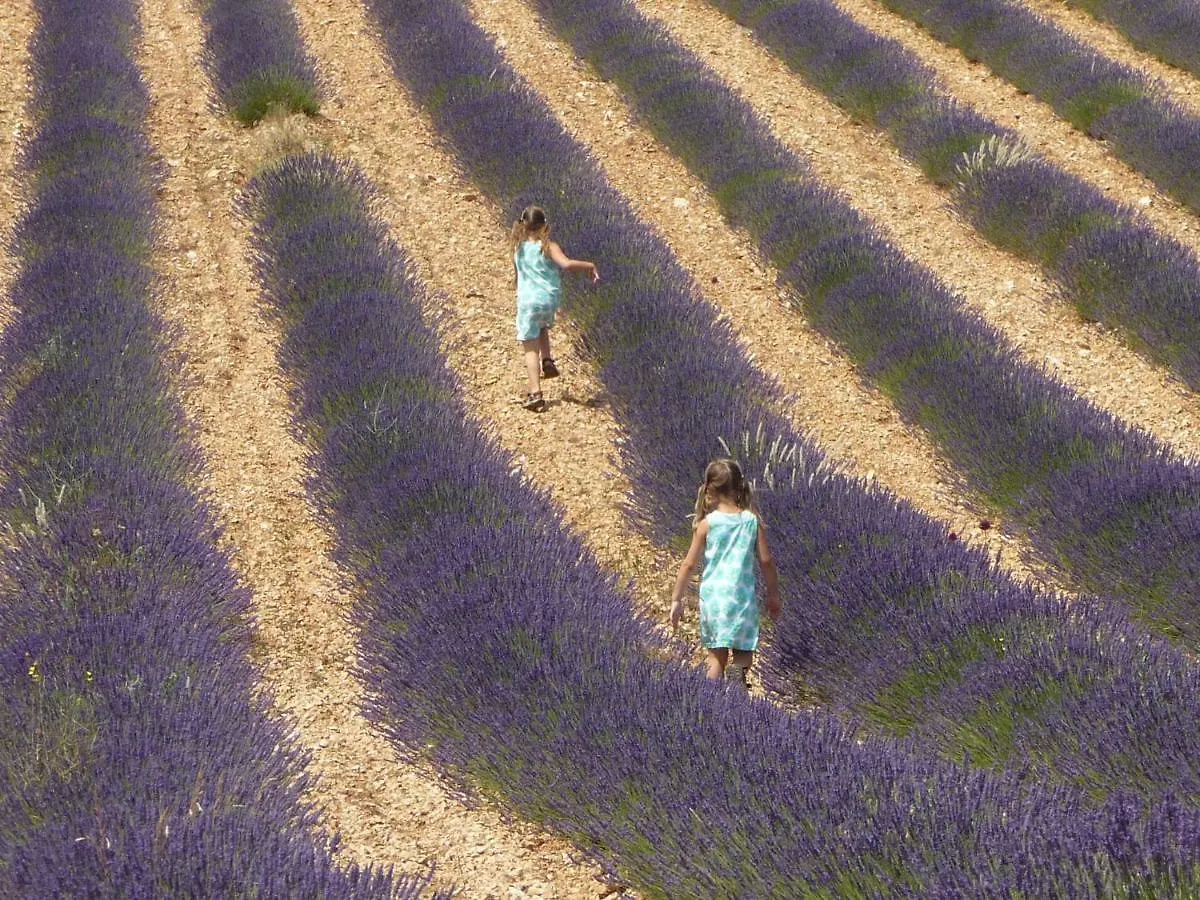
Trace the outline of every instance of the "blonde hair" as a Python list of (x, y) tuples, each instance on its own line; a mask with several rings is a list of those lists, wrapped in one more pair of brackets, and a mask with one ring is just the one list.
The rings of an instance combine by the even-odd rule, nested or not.
[(734, 459), (723, 458), (712, 461), (706, 468), (703, 482), (698, 489), (693, 518), (693, 528), (697, 528), (707, 515), (715, 509), (722, 498), (728, 499), (743, 510), (749, 510), (761, 519), (750, 483), (745, 477), (739, 464)]
[(515, 251), (526, 239), (541, 242), (543, 255), (548, 255), (549, 249), (550, 226), (547, 221), (544, 210), (538, 206), (530, 205), (523, 210), (520, 216), (513, 224), (510, 234), (510, 250)]

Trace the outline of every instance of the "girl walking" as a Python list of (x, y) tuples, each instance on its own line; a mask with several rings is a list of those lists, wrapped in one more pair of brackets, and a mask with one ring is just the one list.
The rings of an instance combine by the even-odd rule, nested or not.
[(776, 621), (781, 611), (777, 570), (767, 543), (765, 527), (756, 510), (750, 486), (736, 461), (720, 458), (707, 466), (697, 497), (693, 520), (694, 535), (691, 545), (678, 573), (672, 594), (670, 621), (674, 627), (683, 616), (683, 596), (693, 571), (703, 556), (704, 566), (700, 586), (700, 632), (702, 645), (708, 650), (707, 675), (712, 680), (728, 679), (739, 690), (746, 690), (746, 670), (751, 666), (758, 641), (759, 611), (756, 596), (756, 562), (763, 575), (766, 588), (766, 611)]
[(522, 406), (534, 412), (542, 412), (546, 406), (540, 386), (540, 378), (556, 378), (559, 373), (551, 354), (549, 335), (562, 295), (562, 273), (588, 273), (595, 284), (599, 279), (598, 269), (591, 261), (570, 259), (550, 237), (550, 229), (543, 210), (536, 206), (527, 206), (511, 229), (511, 241), (517, 286), (517, 305), (516, 324), (517, 338), (521, 343), (528, 379), (528, 392)]

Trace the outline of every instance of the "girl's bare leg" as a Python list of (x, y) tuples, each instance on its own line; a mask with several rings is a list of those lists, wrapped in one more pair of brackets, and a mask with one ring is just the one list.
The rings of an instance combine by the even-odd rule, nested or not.
[(708, 649), (707, 664), (707, 677), (711, 680), (719, 681), (723, 679), (725, 667), (728, 661), (729, 651), (727, 648), (718, 648), (716, 649)]
[[(544, 328), (538, 338), (521, 341), (524, 359), (529, 381), (529, 393), (533, 394), (540, 391), (540, 383), (541, 367), (539, 349), (543, 339), (546, 335)], [(548, 337), (546, 341), (548, 346)]]
[(552, 358), (550, 346), (549, 329), (542, 328), (537, 339), (537, 344), (541, 358)]
[(734, 649), (725, 670), (726, 677), (733, 687), (740, 691), (745, 692), (748, 688), (746, 673), (753, 661), (753, 652)]

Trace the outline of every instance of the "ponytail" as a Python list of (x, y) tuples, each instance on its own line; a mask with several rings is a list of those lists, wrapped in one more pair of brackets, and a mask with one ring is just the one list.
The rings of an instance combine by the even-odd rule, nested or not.
[(711, 510), (708, 502), (707, 489), (707, 483), (702, 483), (697, 492), (694, 509), (692, 527), (694, 531), (697, 528)]
[(739, 507), (754, 512), (756, 516), (759, 515), (753, 489), (750, 483), (747, 479), (742, 478), (739, 490), (737, 491), (736, 502)]

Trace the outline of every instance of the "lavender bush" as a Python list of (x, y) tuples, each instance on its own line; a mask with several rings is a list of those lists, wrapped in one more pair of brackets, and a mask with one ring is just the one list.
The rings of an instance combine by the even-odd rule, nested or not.
[(251, 125), (263, 118), (273, 106), (281, 106), (289, 111), (314, 115), (318, 113), (322, 94), (314, 60), (303, 44), (294, 10), (288, 0), (204, 0), (202, 15), (205, 28), (204, 63), (211, 77), (220, 102), (244, 124)]
[(834, 719), (821, 714), (790, 716), (771, 705), (730, 694), (660, 656), (666, 648), (646, 644), (650, 630), (564, 522), (561, 512), (468, 417), (421, 310), (435, 306), (367, 206), (369, 192), (360, 175), (326, 156), (293, 157), (250, 184), (247, 209), (255, 221), (259, 273), (284, 332), (280, 363), (296, 378), (298, 423), (311, 442), (314, 495), (337, 540), (337, 553), (359, 589), (358, 623), (373, 715), (398, 743), (431, 760), (466, 791), (482, 789), (520, 814), (561, 830), (649, 897), (887, 896), (1135, 895), (1153, 890), (1181, 895), (1196, 884), (1197, 814), (1168, 797), (1148, 812), (1128, 796), (1096, 809), (1072, 791), (1009, 775), (992, 776), (918, 758), (893, 743), (857, 739)]
[(1152, 54), (1164, 61), (1200, 77), (1200, 7), (1192, 0), (1139, 0), (1135, 3), (1128, 0), (1067, 0), (1067, 2), (1114, 26), (1135, 46)]
[(216, 543), (219, 533), (201, 492), (201, 461), (170, 385), (182, 375), (163, 322), (151, 311), (155, 277), (149, 265), (159, 176), (143, 129), (148, 95), (131, 57), (138, 34), (134, 0), (36, 0), (38, 23), (31, 41), (34, 135), (23, 149), (30, 203), (15, 233), (20, 268), (13, 291), (15, 316), (0, 338), (0, 387), (6, 402), (0, 429), (0, 519), (6, 527), (0, 561), (0, 895), (7, 897), (292, 896), (417, 897), (425, 882), (396, 879), (384, 871), (334, 866), (335, 841), (320, 829), (316, 811), (302, 799), (304, 759), (284, 725), (270, 715), (258, 668), (249, 661), (248, 597)]
[(1113, 153), (1151, 178), (1160, 188), (1193, 210), (1200, 212), (1200, 121), (1140, 72), (1104, 56), (1022, 5), (1004, 0), (882, 0), (887, 7), (921, 24), (939, 39), (960, 49), (969, 59), (981, 61), (1019, 88), (1046, 102), (1075, 127), (1106, 141)]
[[(835, 472), (816, 446), (795, 434), (778, 414), (779, 391), (738, 349), (727, 322), (705, 301), (660, 237), (645, 226), (603, 176), (595, 160), (571, 139), (458, 4), (425, 5), (383, 0), (372, 7), (398, 73), (423, 101), (473, 177), (503, 205), (517, 211), (531, 199), (547, 204), (557, 231), (569, 245), (604, 263), (605, 281), (568, 299), (625, 435), (621, 462), (634, 484), (633, 513), (653, 540), (686, 547), (691, 497), (706, 461), (724, 451), (720, 440), (752, 432), (757, 438), (735, 443), (735, 450), (763, 485), (771, 466), (768, 519), (788, 601), (767, 653), (773, 685), (790, 693), (795, 679), (884, 728), (909, 731), (951, 758), (998, 765), (1017, 763), (1028, 753), (1058, 774), (1100, 792), (1128, 784), (1143, 793), (1193, 796), (1199, 764), (1195, 744), (1195, 666), (1161, 642), (1141, 640), (1102, 600), (1091, 598), (1074, 610), (1007, 579), (985, 555), (948, 540), (947, 530), (893, 497)], [(1064, 695), (1018, 716), (998, 714), (996, 736), (1007, 738), (1015, 753), (997, 741), (981, 752), (980, 737), (948, 726), (948, 715), (916, 733), (889, 697), (901, 689), (934, 712), (957, 686), (956, 661), (969, 662), (971, 649), (955, 643), (956, 633), (939, 622), (975, 621), (1023, 677), (1064, 682)], [(892, 669), (872, 669), (881, 680), (854, 680), (836, 642), (888, 659)], [(1049, 640), (1076, 618), (1089, 646)], [(987, 719), (992, 697), (981, 692), (970, 714)], [(1045, 628), (1051, 653), (1032, 647), (1027, 637)], [(1093, 706), (1110, 710), (1103, 721), (1074, 715)], [(930, 674), (908, 673), (906, 665), (927, 660)], [(1026, 605), (1036, 609), (1026, 624), (1019, 617)], [(1131, 641), (1130, 659), (1118, 652), (1122, 641)], [(1135, 645), (1148, 659), (1132, 659)]]
[(886, 131), (899, 150), (938, 184), (951, 188), (958, 208), (988, 240), (1041, 264), (1082, 316), (1120, 329), (1132, 344), (1195, 388), (1200, 389), (1200, 265), (1191, 249), (1152, 230), (1132, 208), (1111, 201), (1101, 190), (1051, 164), (1024, 145), (1019, 136), (945, 94), (928, 67), (896, 41), (880, 37), (861, 26), (829, 0), (709, 0), (746, 27), (799, 74), (855, 116)]

